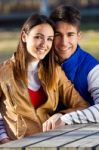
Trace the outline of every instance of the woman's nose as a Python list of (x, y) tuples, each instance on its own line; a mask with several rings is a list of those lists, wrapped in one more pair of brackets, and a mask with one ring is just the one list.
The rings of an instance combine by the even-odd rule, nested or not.
[(42, 39), (40, 44), (42, 45), (40, 46), (45, 46), (47, 42), (45, 38)]
[(43, 37), (41, 43), (44, 44), (46, 43), (46, 39), (44, 38)]

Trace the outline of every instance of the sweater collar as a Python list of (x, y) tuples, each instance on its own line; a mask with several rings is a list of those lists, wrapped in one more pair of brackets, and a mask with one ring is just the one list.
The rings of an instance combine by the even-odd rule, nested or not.
[[(81, 50), (79, 45), (77, 47), (76, 51), (71, 55), (71, 57), (64, 61), (62, 64), (62, 68), (64, 65), (68, 66), (67, 69), (68, 71), (72, 69), (75, 68), (76, 65), (77, 65), (79, 62), (78, 62), (79, 61), (78, 59), (79, 59), (80, 52)], [(68, 65), (69, 65), (69, 66)]]
[(39, 61), (37, 60), (38, 61), (34, 61), (30, 63), (29, 62), (28, 68), (28, 72), (35, 71), (36, 71), (38, 67)]
[(34, 61), (30, 63), (29, 62), (28, 69), (28, 88), (34, 91), (37, 91), (40, 87), (41, 86), (40, 81), (38, 77), (38, 65), (39, 61)]
[(79, 64), (79, 58), (81, 51), (80, 46), (78, 45), (76, 50), (72, 56), (71, 54), (71, 57), (66, 60), (62, 63), (62, 67), (68, 77), (68, 73), (71, 74), (72, 78), (72, 79), (69, 80), (73, 80), (74, 76), (75, 73)]

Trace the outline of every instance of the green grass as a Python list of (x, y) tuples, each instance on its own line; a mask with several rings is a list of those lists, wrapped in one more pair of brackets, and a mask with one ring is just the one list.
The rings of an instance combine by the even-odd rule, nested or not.
[(83, 34), (81, 39), (80, 42), (81, 47), (87, 51), (91, 54), (94, 55), (98, 60), (99, 58), (99, 31), (89, 30), (91, 31), (85, 31), (81, 34)]
[(13, 53), (16, 49), (18, 42), (19, 32), (17, 31), (1, 31), (0, 34), (0, 62), (4, 61), (4, 60), (9, 58)]
[[(4, 61), (4, 60), (9, 58), (13, 53), (16, 49), (18, 42), (19, 35), (19, 31), (0, 31), (0, 62)], [(97, 30), (91, 30), (87, 31), (83, 31), (82, 33), (82, 37), (80, 41), (80, 43), (81, 47), (93, 55), (98, 59), (99, 59), (99, 31)]]

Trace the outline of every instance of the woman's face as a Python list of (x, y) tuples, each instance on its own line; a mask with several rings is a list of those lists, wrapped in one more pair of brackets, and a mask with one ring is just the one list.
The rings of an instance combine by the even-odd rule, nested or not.
[(46, 23), (45, 24), (41, 24), (36, 26), (32, 28), (28, 34), (24, 33), (22, 35), (22, 39), (25, 43), (26, 41), (26, 46), (28, 54), (30, 55), (28, 57), (30, 61), (32, 59), (35, 60), (41, 60), (47, 55), (50, 50), (52, 46), (54, 36), (54, 32), (52, 26)]

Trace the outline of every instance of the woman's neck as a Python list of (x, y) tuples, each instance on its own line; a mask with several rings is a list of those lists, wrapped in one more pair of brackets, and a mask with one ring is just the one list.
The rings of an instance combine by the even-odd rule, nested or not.
[(28, 71), (33, 71), (37, 70), (39, 62), (39, 60), (34, 60), (36, 61), (32, 61), (28, 63)]

